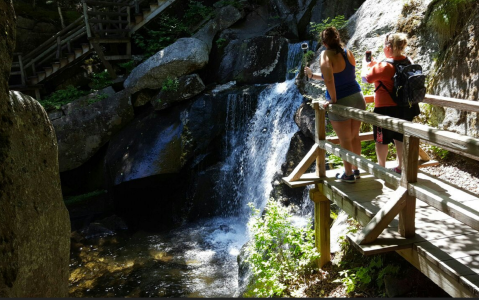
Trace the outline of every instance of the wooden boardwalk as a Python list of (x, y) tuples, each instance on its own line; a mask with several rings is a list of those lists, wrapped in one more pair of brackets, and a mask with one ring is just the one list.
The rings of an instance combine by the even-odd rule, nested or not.
[[(453, 217), (421, 201), (416, 201), (416, 233), (414, 238), (405, 238), (399, 235), (398, 230), (399, 221), (397, 216), (374, 242), (361, 246), (354, 235), (348, 235), (348, 240), (365, 255), (376, 254), (394, 250), (421, 271), (453, 297), (479, 297), (479, 232), (457, 220)], [(304, 174), (301, 179), (296, 182), (296, 186), (314, 183), (323, 183), (323, 194), (365, 227), (370, 221), (392, 196), (394, 189), (382, 180), (362, 171), (361, 178), (357, 180), (355, 184), (343, 183), (335, 178), (335, 174), (343, 170), (328, 170), (325, 179), (320, 179), (314, 174)], [(479, 209), (479, 197), (458, 187), (419, 171), (417, 183), (435, 190), (441, 194), (444, 199), (460, 203), (472, 211)]]

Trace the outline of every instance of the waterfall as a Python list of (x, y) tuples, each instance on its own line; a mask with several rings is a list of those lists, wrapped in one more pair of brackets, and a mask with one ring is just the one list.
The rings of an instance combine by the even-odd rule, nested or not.
[[(100, 265), (111, 265), (115, 268), (125, 267), (125, 272), (107, 272), (98, 282), (102, 283), (84, 289), (83, 295), (90, 297), (109, 296), (122, 297), (126, 296), (141, 297), (200, 297), (211, 298), (239, 296), (241, 287), (238, 286), (239, 270), (237, 259), (242, 247), (250, 239), (246, 225), (251, 213), (247, 204), (252, 201), (258, 209), (263, 209), (273, 188), (272, 182), (275, 174), (281, 171), (281, 165), (285, 160), (291, 139), (298, 129), (294, 121), (294, 115), (303, 100), (294, 84), (295, 74), (288, 73), (284, 82), (269, 85), (256, 97), (246, 94), (232, 94), (227, 97), (226, 131), (222, 143), (224, 152), (220, 158), (221, 166), (215, 186), (216, 197), (222, 201), (221, 208), (222, 215), (187, 224), (164, 234), (149, 234), (145, 232), (137, 232), (132, 236), (114, 237), (114, 242), (108, 242), (101, 246), (102, 251), (98, 257), (94, 255), (100, 246), (90, 247), (91, 255), (97, 259), (101, 257)], [(288, 70), (298, 68), (301, 58), (301, 44), (294, 44), (289, 47)], [(73, 263), (82, 272), (92, 272), (76, 258)], [(305, 211), (311, 211), (311, 200), (303, 201)], [(303, 217), (297, 216), (296, 221), (300, 223), (304, 221)], [(304, 198), (308, 194), (305, 189)]]
[[(236, 95), (228, 96), (228, 114), (226, 122), (227, 131), (224, 140), (224, 147), (226, 156), (216, 188), (223, 203), (221, 209), (224, 216), (236, 216), (241, 218), (244, 223), (249, 216), (250, 210), (247, 204), (252, 201), (257, 208), (263, 208), (272, 190), (272, 179), (276, 172), (280, 172), (281, 165), (284, 161), (292, 136), (299, 130), (294, 121), (294, 114), (302, 102), (303, 97), (298, 91), (294, 82), (302, 57), (301, 43), (289, 45), (286, 81), (270, 85), (258, 95), (257, 105), (253, 117), (248, 120), (248, 111), (252, 109), (249, 100)], [(290, 71), (295, 69), (295, 73)]]

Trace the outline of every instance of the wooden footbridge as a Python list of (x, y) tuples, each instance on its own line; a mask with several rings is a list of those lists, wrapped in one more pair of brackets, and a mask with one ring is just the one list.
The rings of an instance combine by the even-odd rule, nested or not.
[(34, 90), (38, 101), (40, 97), (40, 90), (42, 83), (63, 73), (64, 70), (84, 60), (86, 56), (95, 51), (113, 79), (117, 76), (109, 61), (131, 59), (131, 35), (166, 9), (175, 0), (152, 0), (155, 2), (149, 2), (142, 0), (125, 1), (121, 0), (83, 0), (83, 15), (39, 46), (28, 54), (15, 53), (10, 76), (10, 90)]
[[(338, 105), (329, 105), (328, 111), (405, 134), (404, 135), (402, 176), (336, 145), (337, 139), (327, 139), (325, 135), (325, 112), (319, 100), (314, 100), (312, 104), (315, 110), (316, 124), (315, 145), (288, 177), (282, 180), (291, 187), (298, 187), (312, 184), (316, 186), (310, 190), (310, 198), (315, 204), (315, 218), (316, 244), (321, 253), (320, 266), (330, 261), (330, 201), (335, 203), (363, 226), (362, 231), (354, 235), (347, 235), (348, 240), (365, 255), (394, 251), (398, 253), (453, 297), (479, 297), (479, 196), (420, 171), (419, 167), (428, 159), (420, 151), (420, 141), (437, 146), (467, 157), (479, 160), (479, 139), (365, 111)], [(327, 171), (325, 167), (325, 154), (326, 150), (359, 167), (363, 172), (355, 184), (344, 183), (335, 179), (336, 170)], [(427, 95), (425, 102), (434, 105), (453, 108), (475, 113), (479, 112), (479, 104), (475, 101), (470, 101)], [(316, 161), (316, 172), (311, 174), (304, 173)], [(372, 133), (360, 135), (362, 140), (372, 140)], [(367, 102), (372, 102), (372, 97), (367, 97)]]

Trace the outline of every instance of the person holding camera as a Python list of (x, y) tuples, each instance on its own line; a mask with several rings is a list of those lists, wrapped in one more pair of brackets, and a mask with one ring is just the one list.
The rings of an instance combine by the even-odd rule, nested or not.
[[(390, 95), (394, 85), (393, 77), (395, 74), (396, 70), (394, 65), (385, 61), (377, 62), (370, 56), (370, 52), (368, 51), (363, 61), (361, 76), (364, 83), (375, 83), (374, 104), (374, 112), (376, 113), (410, 121), (420, 113), (418, 104), (415, 104), (410, 107), (399, 107)], [(399, 174), (402, 172), (403, 134), (390, 130), (375, 126), (373, 126), (373, 130), (378, 164), (385, 167), (388, 151), (388, 144), (394, 143), (397, 151), (397, 167), (390, 169)], [(413, 60), (403, 55), (408, 42), (406, 34), (402, 33), (394, 33), (386, 35), (383, 51), (387, 59), (391, 59), (397, 62), (408, 60), (411, 65)]]
[[(364, 110), (366, 106), (364, 98), (359, 85), (356, 80), (355, 69), (356, 62), (353, 53), (349, 50), (345, 49), (340, 37), (338, 30), (334, 27), (328, 27), (320, 35), (322, 43), (327, 49), (320, 54), (320, 64), (321, 74), (313, 73), (309, 67), (304, 67), (305, 76), (310, 79), (324, 80), (327, 89), (326, 94), (327, 101), (324, 105), (325, 109), (330, 104), (338, 104)], [(359, 137), (360, 121), (328, 112), (328, 117), (334, 130), (338, 136), (341, 147), (357, 154), (361, 156), (361, 145)], [(354, 183), (356, 178), (360, 178), (360, 173), (357, 167), (344, 160), (344, 174), (336, 173), (336, 178), (348, 183)]]

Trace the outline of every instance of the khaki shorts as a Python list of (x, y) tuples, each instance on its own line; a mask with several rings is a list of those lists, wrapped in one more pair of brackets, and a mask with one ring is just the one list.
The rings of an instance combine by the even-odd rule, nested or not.
[[(356, 93), (348, 96), (337, 100), (337, 104), (354, 108), (365, 110), (366, 106), (366, 105), (362, 92), (358, 92)], [(328, 111), (328, 116), (329, 120), (334, 121), (345, 121), (350, 119), (350, 118), (329, 112)]]

